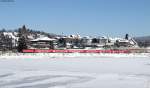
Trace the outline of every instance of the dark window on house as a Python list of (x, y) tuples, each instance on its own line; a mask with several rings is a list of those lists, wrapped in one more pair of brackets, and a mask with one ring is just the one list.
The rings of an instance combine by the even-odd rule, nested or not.
[(92, 43), (99, 43), (99, 39), (93, 38), (92, 41)]

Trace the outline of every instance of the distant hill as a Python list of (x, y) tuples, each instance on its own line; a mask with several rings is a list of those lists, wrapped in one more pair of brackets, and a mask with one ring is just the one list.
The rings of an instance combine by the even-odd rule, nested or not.
[(145, 36), (141, 37), (135, 37), (133, 38), (137, 41), (145, 42), (146, 41), (150, 41), (150, 36)]
[(63, 35), (59, 35), (52, 33), (50, 33), (42, 31), (34, 30), (26, 28), (24, 24), (22, 27), (23, 28), (19, 28), (14, 30), (0, 29), (0, 33), (8, 32), (11, 33), (16, 32), (17, 33), (21, 32), (22, 34), (26, 34), (28, 36), (32, 35), (33, 36), (43, 35), (51, 38), (60, 37), (64, 36)]
[(150, 36), (144, 36), (142, 37), (134, 37), (135, 41), (137, 41), (138, 45), (142, 47), (149, 47), (150, 45)]

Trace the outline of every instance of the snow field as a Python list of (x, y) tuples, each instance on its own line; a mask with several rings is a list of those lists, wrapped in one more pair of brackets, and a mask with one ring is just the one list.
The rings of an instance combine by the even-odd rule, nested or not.
[(39, 54), (21, 54), (15, 55), (17, 54), (12, 54), (8, 56), (7, 54), (0, 57), (0, 88), (150, 88), (150, 58), (146, 55), (147, 56), (143, 56), (146, 54), (140, 55), (128, 55), (118, 54), (121, 56), (116, 56), (115, 54), (111, 55), (110, 56), (106, 54), (98, 56), (93, 54), (84, 54), (83, 56), (79, 55), (80, 56), (76, 57), (70, 54), (41, 54), (37, 53)]

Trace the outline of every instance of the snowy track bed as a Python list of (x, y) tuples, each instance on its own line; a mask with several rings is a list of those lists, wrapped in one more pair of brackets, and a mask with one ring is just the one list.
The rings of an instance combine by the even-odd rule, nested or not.
[(96, 58), (104, 57), (115, 58), (113, 57), (117, 58), (121, 58), (119, 57), (125, 58), (129, 58), (134, 57), (132, 58), (140, 57), (144, 58), (142, 57), (150, 57), (150, 53), (131, 53), (127, 54), (123, 53), (115, 53), (117, 54), (113, 53), (114, 54), (108, 53), (4, 53), (6, 54), (1, 54), (0, 57), (4, 59), (10, 59), (14, 58), (12, 59), (16, 58), (16, 59), (21, 57), (25, 57), (23, 58), (27, 57), (30, 58), (28, 57), (33, 58), (44, 58), (42, 57), (48, 58), (46, 57), (51, 58), (60, 58), (64, 57), (65, 58), (69, 57), (73, 58), (72, 57), (76, 58), (80, 58), (84, 57), (83, 58), (87, 57), (90, 58), (88, 57), (93, 58), (93, 57)]
[(38, 55), (34, 56), (24, 55), (19, 55), (17, 56), (7, 56), (9, 57), (1, 56), (0, 59), (0, 88), (150, 88), (150, 58), (148, 57), (109, 57), (87, 57), (65, 57), (67, 58), (61, 57), (52, 57), (48, 55)]

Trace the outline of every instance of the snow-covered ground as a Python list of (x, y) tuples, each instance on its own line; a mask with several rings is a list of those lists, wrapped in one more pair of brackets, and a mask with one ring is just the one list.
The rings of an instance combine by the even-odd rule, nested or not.
[(150, 88), (150, 57), (146, 55), (129, 55), (121, 54), (117, 55), (113, 54), (104, 54), (97, 56), (99, 55), (90, 54), (78, 55), (76, 58), (74, 54), (68, 54), (64, 55), (58, 54), (57, 55), (51, 54), (39, 54), (33, 55), (29, 54), (23, 55), (22, 54), (6, 56), (9, 54), (5, 54), (0, 56), (0, 88)]

